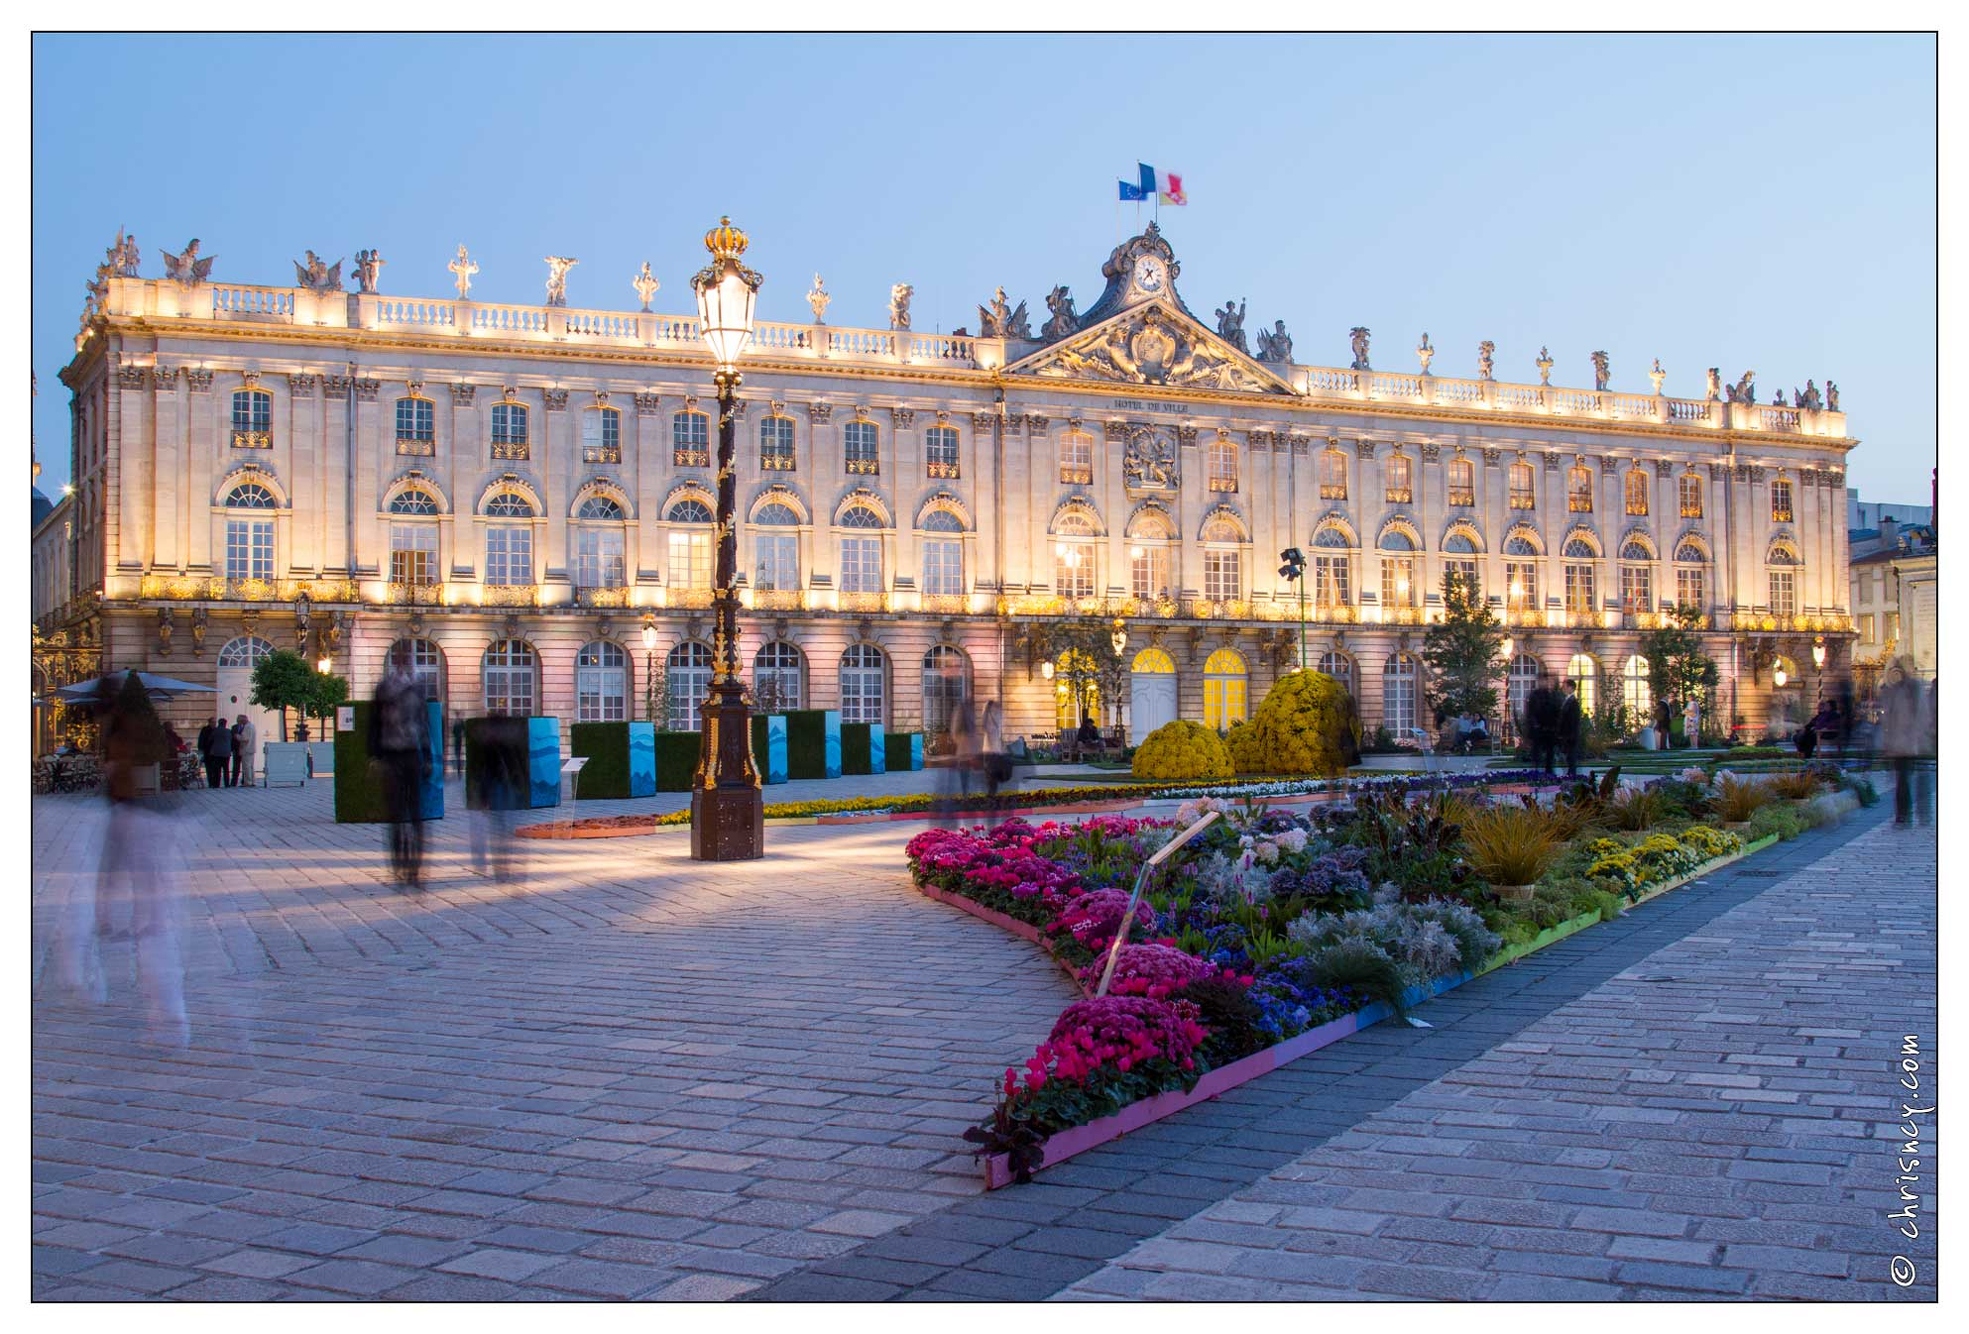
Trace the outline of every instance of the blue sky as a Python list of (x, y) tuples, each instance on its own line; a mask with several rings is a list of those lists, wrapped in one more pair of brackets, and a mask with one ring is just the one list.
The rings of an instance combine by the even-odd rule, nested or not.
[(1249, 297), (1249, 328), (1285, 319), (1300, 361), (1345, 366), (1350, 326), (1371, 326), (1376, 366), (1405, 369), (1425, 328), (1441, 375), (1474, 375), (1476, 343), (1495, 339), (1499, 378), (1529, 381), (1540, 344), (1552, 348), (1555, 383), (1591, 385), (1590, 351), (1609, 351), (1617, 389), (1646, 392), (1649, 360), (1661, 358), (1670, 394), (1700, 396), (1706, 366), (1758, 370), (1759, 395), (1834, 378), (1858, 438), (1850, 475), (1868, 498), (1925, 503), (1935, 451), (1935, 90), (1932, 40), (1924, 37), (1334, 37), (39, 37), (34, 41), (33, 357), (43, 387), (34, 422), (48, 492), (66, 480), (67, 396), (54, 374), (68, 359), (85, 283), (121, 224), (140, 237), (145, 276), (161, 276), (159, 249), (199, 236), (220, 280), (283, 284), (306, 248), (333, 260), (372, 245), (384, 252), (386, 293), (448, 294), (447, 260), (464, 241), (482, 267), (472, 294), (490, 301), (538, 301), (548, 253), (574, 255), (570, 305), (633, 310), (630, 277), (645, 258), (663, 282), (657, 308), (687, 311), (704, 230), (726, 211), (752, 234), (764, 318), (809, 319), (802, 296), (817, 269), (836, 296), (830, 323), (883, 325), (890, 283), (914, 282), (917, 327), (976, 326), (975, 305), (1000, 283), (1039, 312), (1052, 284), (1070, 285), (1084, 310), (1100, 291), (1099, 264), (1137, 215), (1115, 203), (1115, 181), (1141, 160), (1182, 173), (1192, 204), (1162, 212), (1193, 310)]

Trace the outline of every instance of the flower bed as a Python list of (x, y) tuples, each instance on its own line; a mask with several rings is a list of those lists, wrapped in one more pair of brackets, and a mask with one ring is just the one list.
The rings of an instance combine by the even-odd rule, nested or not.
[[(1175, 821), (1102, 817), (1077, 824), (1010, 820), (992, 829), (931, 829), (912, 839), (906, 850), (916, 883), (937, 896), (1009, 925), (1074, 972), (1087, 998), (1069, 1007), (1023, 1067), (1006, 1070), (993, 1113), (970, 1132), (992, 1187), (1030, 1178), (1031, 1171), (1205, 1099), (1483, 972), (1506, 964), (1762, 846), (1690, 818), (1709, 798), (1692, 784), (1654, 789), (1645, 802), (1625, 800), (1616, 780), (1581, 786), (1531, 810), (1566, 834), (1551, 870), (1524, 903), (1502, 903), (1464, 857), (1460, 822), (1487, 805), (1524, 799), (1434, 792), (1411, 798), (1398, 788), (1358, 793), (1354, 800), (1295, 812), (1207, 799), (1186, 804)], [(1170, 863), (1124, 929), (1129, 887), (1145, 860), (1206, 808), (1226, 817)], [(1095, 999), (1108, 945), (1126, 929), (1108, 994)]]

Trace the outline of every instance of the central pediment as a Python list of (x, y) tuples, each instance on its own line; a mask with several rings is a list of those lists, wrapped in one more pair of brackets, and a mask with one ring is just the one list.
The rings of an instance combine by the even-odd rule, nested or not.
[(1005, 373), (1046, 378), (1087, 380), (1178, 389), (1196, 389), (1261, 394), (1294, 394), (1292, 388), (1280, 376), (1198, 322), (1179, 306), (1149, 299), (1009, 365)]

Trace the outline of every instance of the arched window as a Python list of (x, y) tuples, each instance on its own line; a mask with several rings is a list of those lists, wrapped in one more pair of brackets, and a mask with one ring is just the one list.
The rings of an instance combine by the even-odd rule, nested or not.
[(864, 419), (847, 422), (843, 427), (843, 437), (846, 472), (852, 475), (877, 475), (879, 471), (879, 432), (875, 424)]
[(1789, 523), (1793, 521), (1793, 493), (1792, 482), (1780, 476), (1771, 483), (1771, 520), (1775, 523)]
[(1631, 615), (1653, 611), (1652, 564), (1655, 554), (1646, 541), (1634, 535), (1623, 542), (1620, 552), (1621, 603), (1624, 610)]
[(1450, 460), (1447, 467), (1447, 482), (1448, 504), (1453, 507), (1472, 507), (1475, 503), (1474, 468), (1473, 461), (1461, 454)]
[(1201, 533), (1203, 564), (1204, 598), (1213, 601), (1240, 600), (1243, 596), (1242, 563), (1242, 544), (1246, 538), (1240, 526), (1227, 515), (1220, 514), (1205, 523)]
[[(487, 554), (485, 583), (493, 586), (516, 587), (531, 586), (534, 582), (531, 554), (533, 531), (531, 523), (493, 523), (486, 527)], [(535, 514), (534, 507), (527, 498), (512, 490), (492, 496), (485, 506), (486, 516), (500, 518), (532, 518)]]
[(1537, 686), (1540, 674), (1540, 665), (1537, 659), (1527, 654), (1519, 653), (1513, 657), (1507, 672), (1507, 697), (1509, 721), (1513, 737), (1523, 736), (1526, 711), (1530, 694)]
[(1071, 511), (1059, 517), (1054, 527), (1055, 539), (1054, 591), (1063, 598), (1078, 599), (1093, 597), (1095, 585), (1096, 546), (1091, 538), (1095, 530), (1092, 521), (1082, 513)]
[(1324, 500), (1347, 500), (1347, 467), (1345, 453), (1336, 446), (1330, 446), (1323, 451), (1320, 476), (1320, 497)]
[(392, 522), (390, 526), (390, 580), (393, 584), (426, 587), (439, 583), (439, 528), (436, 523), (415, 521), (434, 517), (440, 512), (437, 500), (430, 492), (418, 487), (408, 487), (398, 493), (389, 504), (389, 513), (406, 521)]
[(764, 713), (779, 713), (804, 708), (804, 660), (798, 648), (782, 640), (764, 644), (755, 657), (753, 676), (754, 705), (757, 711)]
[(1397, 652), (1384, 663), (1383, 696), (1383, 726), (1399, 741), (1407, 741), (1418, 724), (1418, 677), (1416, 659), (1410, 654)]
[(1413, 494), (1411, 475), (1411, 460), (1404, 454), (1396, 451), (1387, 458), (1386, 475), (1386, 504), (1412, 504)]
[(1419, 606), (1420, 596), (1414, 552), (1416, 543), (1400, 528), (1390, 528), (1380, 537), (1381, 563), (1380, 603), (1384, 609), (1412, 609)]
[(1355, 669), (1353, 660), (1347, 655), (1336, 650), (1328, 650), (1321, 655), (1316, 664), (1316, 670), (1333, 678), (1343, 686), (1351, 695), (1355, 693)]
[(1131, 672), (1137, 674), (1172, 675), (1176, 672), (1173, 660), (1167, 652), (1159, 648), (1147, 647), (1138, 652), (1132, 661)]
[(1130, 520), (1127, 530), (1131, 543), (1129, 550), (1131, 595), (1139, 600), (1152, 602), (1170, 597), (1170, 552), (1176, 533), (1167, 516), (1158, 509), (1148, 508), (1140, 511)]
[(388, 512), (393, 515), (414, 516), (435, 516), (441, 512), (441, 508), (435, 496), (430, 492), (417, 487), (409, 487), (398, 493), (389, 503)]
[(485, 707), (488, 714), (528, 718), (535, 713), (538, 694), (538, 659), (532, 647), (521, 640), (502, 640), (492, 644), (485, 652), (482, 665), (482, 681)]
[(671, 506), (666, 516), (671, 528), (668, 534), (668, 581), (671, 588), (681, 591), (708, 590), (712, 585), (712, 511), (701, 500), (685, 497)]
[(435, 406), (432, 400), (418, 396), (408, 396), (395, 400), (395, 451), (398, 455), (413, 456), (433, 456), (435, 448)]
[[(883, 539), (879, 536), (848, 536), (838, 539), (841, 567), (839, 587), (843, 593), (872, 595), (884, 592)], [(858, 504), (849, 506), (837, 520), (841, 528), (858, 532), (879, 531), (886, 526), (880, 513), (869, 505)]]
[(923, 725), (926, 736), (941, 737), (948, 733), (952, 718), (958, 706), (970, 694), (970, 665), (962, 651), (950, 645), (938, 645), (929, 650), (923, 659), (921, 684)]
[(1801, 562), (1795, 548), (1784, 542), (1772, 544), (1767, 557), (1771, 615), (1782, 618), (1796, 617), (1798, 608), (1797, 595), (1798, 572)]
[(872, 645), (856, 644), (849, 647), (842, 656), (839, 668), (841, 719), (843, 723), (886, 724), (887, 662), (882, 650)]
[(243, 483), (233, 488), (226, 496), (223, 503), (226, 508), (243, 509), (279, 509), (279, 502), (268, 487), (257, 483)]
[(629, 694), (627, 654), (620, 647), (608, 641), (593, 641), (583, 646), (576, 656), (577, 722), (614, 722), (626, 720)]
[(1236, 442), (1226, 433), (1220, 433), (1207, 447), (1207, 489), (1213, 493), (1235, 493), (1238, 489), (1238, 458)]
[(920, 588), (926, 596), (956, 596), (964, 593), (963, 544), (959, 535), (963, 530), (962, 521), (946, 508), (929, 511), (921, 520), (924, 533), (941, 534), (920, 540), (922, 567)]
[(709, 448), (709, 419), (707, 414), (686, 409), (673, 414), (673, 465), (679, 467), (708, 467), (710, 463)]
[(760, 434), (760, 459), (762, 471), (793, 471), (796, 465), (793, 419), (782, 415), (769, 415), (761, 419)]
[(959, 477), (959, 435), (955, 427), (935, 426), (927, 429), (925, 433), (926, 476), (938, 479), (954, 479)]
[(242, 389), (232, 394), (232, 418), (231, 443), (234, 448), (271, 448), (271, 428), (273, 399), (269, 392), (256, 389)]
[(665, 673), (666, 729), (673, 731), (698, 731), (701, 727), (703, 702), (709, 688), (713, 672), (713, 656), (709, 647), (696, 641), (685, 641), (674, 648), (667, 657)]
[(529, 410), (525, 405), (508, 400), (493, 404), (491, 412), (492, 459), (497, 460), (525, 461), (530, 457)]
[(1699, 519), (1703, 517), (1703, 490), (1701, 478), (1692, 470), (1683, 474), (1678, 480), (1678, 491), (1680, 515), (1684, 518)]
[(1537, 611), (1539, 605), (1537, 548), (1526, 536), (1514, 535), (1507, 538), (1503, 545), (1507, 588), (1506, 603), (1508, 611), (1521, 613)]
[(1092, 482), (1092, 435), (1083, 431), (1068, 431), (1061, 439), (1059, 447), (1059, 480), (1062, 485), (1086, 485)]
[[(225, 569), (227, 578), (233, 580), (271, 580), (275, 571), (275, 525), (272, 520), (228, 517), (225, 524)], [(278, 508), (278, 502), (269, 489), (257, 483), (246, 483), (235, 487), (225, 496), (224, 505), (228, 510), (270, 510)]]
[(408, 654), (411, 672), (426, 698), (441, 700), (445, 698), (444, 681), (444, 655), (438, 645), (427, 639), (407, 639), (394, 642), (386, 654), (386, 662), (393, 660), (400, 648)]
[(1622, 680), (1622, 698), (1627, 714), (1627, 721), (1630, 729), (1651, 725), (1653, 704), (1648, 663), (1645, 657), (1637, 654), (1628, 656), (1625, 663)]
[(1624, 478), (1625, 514), (1632, 516), (1646, 516), (1649, 512), (1649, 492), (1647, 474), (1639, 466), (1629, 469)]
[(601, 494), (591, 494), (578, 506), (571, 536), (573, 548), (573, 582), (577, 589), (594, 588), (617, 588), (626, 586), (626, 537), (623, 525), (627, 514), (614, 498)]
[(796, 592), (801, 586), (797, 532), (758, 531), (797, 527), (800, 522), (798, 514), (787, 504), (772, 502), (760, 507), (752, 521), (757, 570), (754, 586), (757, 591)]
[(1206, 726), (1222, 731), (1247, 717), (1247, 672), (1245, 659), (1234, 649), (1220, 648), (1212, 653), (1206, 661), (1204, 671), (1204, 721)]
[(1069, 733), (1078, 727), (1083, 717), (1091, 718), (1099, 725), (1103, 716), (1103, 701), (1096, 662), (1087, 652), (1069, 647), (1055, 659), (1054, 685), (1057, 729), (1063, 734)]
[(220, 650), (217, 663), (219, 668), (250, 668), (263, 658), (270, 656), (275, 652), (274, 645), (265, 639), (254, 636), (240, 636), (229, 640)]
[(1598, 706), (1597, 692), (1599, 671), (1597, 662), (1591, 655), (1580, 653), (1573, 656), (1568, 662), (1567, 679), (1575, 684), (1582, 714), (1589, 718), (1596, 714)]
[(1583, 537), (1573, 537), (1563, 547), (1565, 592), (1565, 608), (1570, 615), (1589, 615), (1597, 611), (1596, 594), (1596, 567), (1594, 563), (1598, 556), (1598, 550)]
[(1321, 526), (1313, 535), (1314, 599), (1316, 607), (1322, 609), (1352, 606), (1351, 585), (1351, 543), (1347, 532), (1336, 524), (1329, 523)]
[(1531, 463), (1520, 461), (1509, 465), (1509, 482), (1508, 505), (1511, 510), (1532, 510), (1535, 506), (1535, 473)]
[(1447, 578), (1452, 575), (1459, 576), (1468, 586), (1474, 596), (1482, 597), (1482, 584), (1476, 555), (1478, 550), (1475, 542), (1467, 532), (1457, 530), (1447, 535), (1443, 541), (1445, 585), (1447, 591)]
[(602, 406), (583, 410), (581, 415), (582, 457), (584, 464), (619, 464), (621, 460), (621, 414), (618, 409)]
[(1591, 470), (1583, 464), (1576, 464), (1568, 470), (1567, 493), (1569, 513), (1589, 513), (1593, 511), (1593, 480)]
[(1702, 547), (1692, 541), (1684, 541), (1675, 551), (1676, 575), (1676, 600), (1678, 605), (1706, 609), (1706, 571), (1707, 555)]

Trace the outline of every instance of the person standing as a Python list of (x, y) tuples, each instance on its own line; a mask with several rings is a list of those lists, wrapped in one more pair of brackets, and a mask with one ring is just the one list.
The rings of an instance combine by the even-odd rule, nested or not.
[(234, 779), (230, 772), (230, 763), (233, 753), (233, 734), (230, 726), (223, 716), (214, 718), (210, 744), (208, 766), (208, 779), (211, 786), (234, 786)]
[(1657, 699), (1655, 703), (1654, 724), (1656, 735), (1656, 749), (1665, 751), (1671, 748), (1672, 714), (1666, 699)]
[(1549, 777), (1556, 777), (1554, 752), (1558, 721), (1559, 704), (1547, 679), (1542, 675), (1526, 699), (1524, 727), (1531, 744), (1533, 767)]
[(1684, 705), (1684, 716), (1685, 738), (1690, 749), (1700, 746), (1700, 728), (1702, 711), (1700, 701), (1692, 696)]
[(388, 669), (378, 686), (369, 718), (369, 754), (379, 772), (389, 824), (388, 847), (394, 877), (413, 891), (421, 887), (422, 819), (422, 786), (431, 766), (429, 722), (422, 688), (411, 668), (408, 646), (400, 643), (393, 648)]
[(1559, 704), (1556, 741), (1565, 751), (1568, 777), (1577, 778), (1581, 747), (1583, 716), (1575, 682), (1569, 678), (1563, 685), (1563, 696)]
[(256, 728), (245, 713), (240, 713), (232, 728), (233, 750), (231, 777), (233, 786), (255, 786), (254, 756), (256, 739)]
[(982, 718), (981, 755), (986, 793), (995, 797), (1001, 783), (1009, 777), (1010, 765), (1005, 755), (1002, 733), (1002, 712), (998, 700), (987, 702)]
[(1880, 752), (1890, 760), (1895, 776), (1895, 825), (1905, 827), (1914, 823), (1921, 776), (1917, 771), (1926, 750), (1929, 713), (1921, 682), (1912, 669), (1912, 661), (1904, 656), (1895, 660), (1888, 670), (1886, 686), (1881, 693)]
[(209, 718), (201, 728), (196, 738), (196, 749), (200, 761), (204, 766), (208, 788), (216, 788), (222, 785), (223, 773), (217, 768), (213, 753), (213, 734), (219, 720)]

